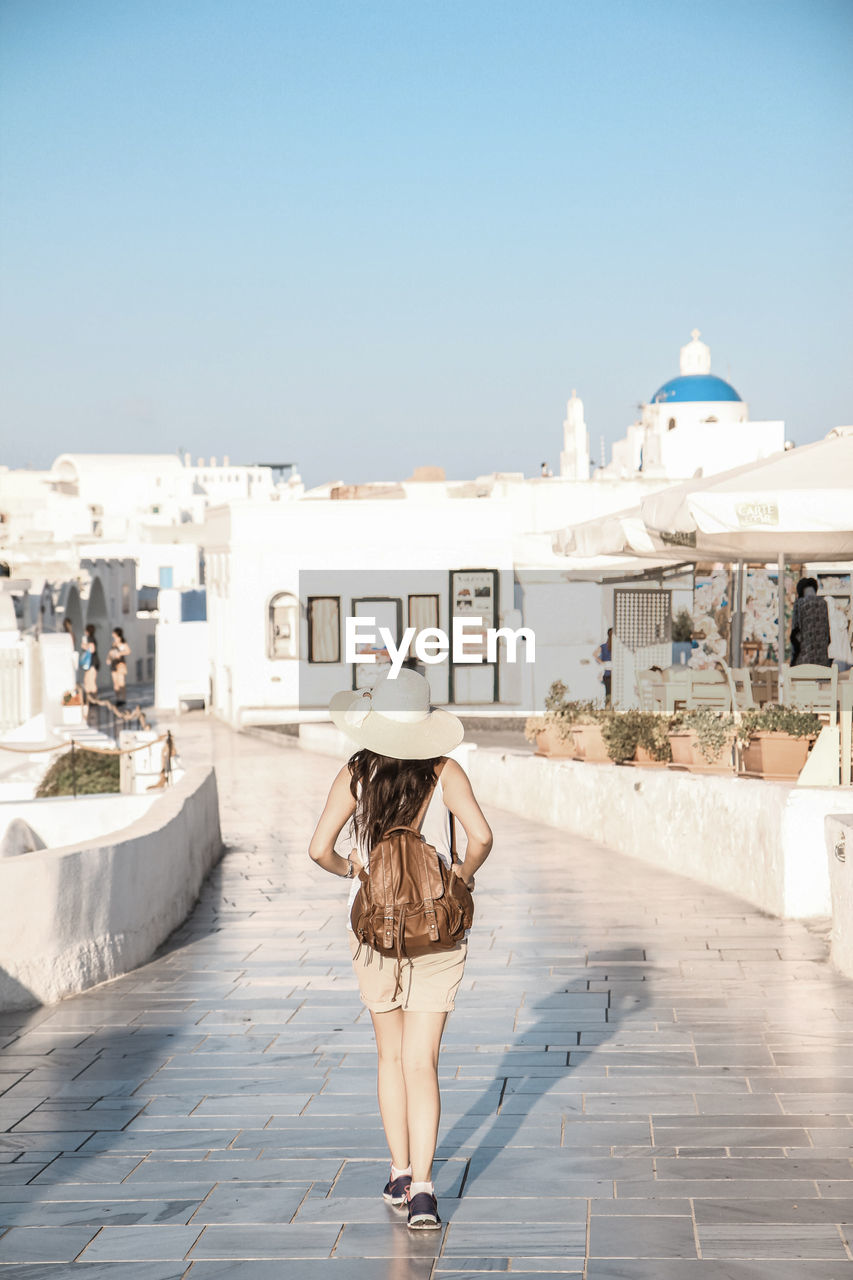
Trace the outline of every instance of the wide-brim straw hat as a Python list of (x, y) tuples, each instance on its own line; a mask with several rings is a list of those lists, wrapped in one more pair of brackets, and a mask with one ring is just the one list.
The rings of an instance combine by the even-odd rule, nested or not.
[(361, 747), (380, 755), (397, 759), (431, 759), (445, 754), (461, 743), (465, 734), (463, 724), (454, 714), (430, 705), (430, 688), (427, 680), (415, 671), (402, 668), (394, 680), (388, 675), (382, 677), (372, 690), (343, 690), (332, 697), (329, 707), (331, 717), (336, 726)]

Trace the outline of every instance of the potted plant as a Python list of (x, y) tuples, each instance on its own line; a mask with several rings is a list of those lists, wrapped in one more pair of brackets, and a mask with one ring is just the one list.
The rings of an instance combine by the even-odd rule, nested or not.
[(662, 766), (673, 760), (669, 737), (670, 717), (654, 712), (638, 712), (638, 732), (634, 760), (637, 764)]
[(643, 713), (633, 710), (619, 711), (611, 710), (601, 722), (600, 727), (601, 736), (608, 758), (615, 763), (623, 764), (634, 759), (639, 735), (638, 717)]
[(83, 702), (81, 689), (77, 686), (74, 690), (67, 690), (62, 697), (62, 723), (72, 725), (82, 723), (83, 713)]
[(792, 780), (798, 776), (822, 726), (819, 716), (812, 712), (801, 711), (768, 702), (761, 707), (744, 713), (738, 729), (738, 740), (741, 747), (741, 773), (776, 780)]
[(732, 766), (732, 755), (735, 737), (735, 725), (733, 717), (706, 708), (694, 711), (678, 713), (671, 722), (668, 734), (673, 764), (694, 771), (729, 771)]
[(572, 733), (574, 738), (576, 758), (587, 761), (604, 763), (610, 760), (603, 736), (603, 727), (609, 718), (617, 714), (596, 706), (592, 703), (580, 704), (572, 724)]
[(569, 724), (551, 719), (546, 715), (530, 716), (525, 722), (524, 733), (527, 740), (535, 744), (536, 749), (535, 754), (541, 756), (574, 758), (574, 743)]
[(688, 610), (683, 607), (672, 621), (671, 639), (672, 645), (671, 654), (671, 661), (673, 666), (684, 665), (688, 662), (692, 650), (693, 620)]
[(631, 763), (663, 765), (671, 760), (671, 752), (668, 735), (669, 718), (653, 712), (630, 709), (623, 712), (615, 711), (608, 712), (600, 722), (601, 734), (609, 759), (616, 763)]
[(567, 699), (568, 687), (561, 681), (554, 681), (545, 699), (545, 715), (529, 717), (525, 723), (525, 738), (536, 745), (536, 755), (569, 758), (575, 757), (574, 739), (570, 730), (578, 708), (587, 705)]

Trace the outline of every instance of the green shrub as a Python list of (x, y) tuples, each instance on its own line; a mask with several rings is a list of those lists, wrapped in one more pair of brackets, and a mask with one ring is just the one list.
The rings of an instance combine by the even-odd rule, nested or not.
[(633, 759), (639, 735), (638, 711), (629, 710), (624, 712), (611, 711), (601, 723), (602, 738), (609, 757), (614, 763), (622, 763)]
[(664, 761), (671, 760), (671, 750), (668, 736), (669, 718), (652, 712), (630, 709), (625, 711), (609, 711), (602, 721), (602, 737), (610, 759), (617, 763), (623, 763), (634, 758), (638, 746), (645, 748), (655, 760)]
[(588, 701), (571, 700), (568, 696), (570, 690), (563, 681), (554, 681), (550, 687), (545, 699), (545, 717), (530, 717), (525, 723), (525, 735), (529, 741), (535, 741), (536, 733), (547, 727), (553, 727), (560, 738), (565, 739), (569, 737), (573, 724), (597, 723), (605, 713), (603, 709)]
[(671, 638), (673, 642), (685, 642), (692, 640), (693, 628), (693, 620), (688, 610), (686, 608), (679, 611), (672, 623)]
[(546, 718), (548, 713), (555, 714), (559, 714), (562, 708), (567, 703), (567, 696), (569, 692), (568, 686), (563, 682), (558, 680), (553, 682), (545, 698), (545, 704)]
[(524, 728), (524, 735), (527, 741), (535, 744), (538, 733), (542, 732), (547, 726), (547, 720), (545, 716), (539, 715), (526, 718)]
[(672, 754), (669, 738), (670, 718), (666, 715), (650, 712), (639, 712), (640, 721), (638, 737), (638, 745), (648, 751), (654, 760), (668, 762), (672, 760)]
[(112, 793), (120, 791), (120, 761), (118, 755), (106, 754), (78, 747), (74, 752), (74, 768), (72, 772), (72, 753), (69, 749), (53, 762), (41, 782), (36, 792), (36, 798), (44, 798), (71, 795), (75, 792), (74, 778), (76, 774), (76, 793), (81, 794)]
[(703, 757), (710, 763), (717, 759), (734, 730), (735, 724), (732, 715), (724, 715), (709, 708), (703, 708), (699, 710), (680, 712), (672, 719), (669, 731), (673, 733), (693, 731), (696, 735), (697, 744)]
[(822, 727), (822, 722), (816, 713), (798, 710), (775, 704), (768, 703), (759, 708), (745, 711), (738, 729), (738, 737), (740, 741), (747, 742), (752, 734), (761, 731), (783, 733), (796, 737), (817, 737)]

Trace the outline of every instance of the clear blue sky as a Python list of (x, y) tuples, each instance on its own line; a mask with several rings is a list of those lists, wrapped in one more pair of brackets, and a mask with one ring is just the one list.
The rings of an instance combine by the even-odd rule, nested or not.
[(802, 444), (853, 418), (851, 335), (853, 192), (853, 5), (846, 0), (558, 0), (345, 0), (3, 0), (0, 4), (0, 121), (2, 156), (1, 463), (46, 466), (59, 451), (185, 450), (243, 461), (297, 459), (306, 481), (403, 477), (418, 463), (443, 464), (451, 477), (556, 464), (566, 397), (578, 387), (594, 443), (621, 437), (638, 404), (677, 371), (678, 349), (697, 325), (711, 346), (714, 372), (730, 378), (757, 418), (785, 418), (789, 436)]

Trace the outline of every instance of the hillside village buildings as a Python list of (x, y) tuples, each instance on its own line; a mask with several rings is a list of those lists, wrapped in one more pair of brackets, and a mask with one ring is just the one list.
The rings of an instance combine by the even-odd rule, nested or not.
[[(679, 374), (661, 385), (614, 448), (609, 463), (590, 474), (589, 435), (582, 402), (573, 391), (567, 406), (558, 476), (497, 472), (466, 481), (447, 481), (439, 468), (423, 469), (408, 480), (379, 479), (369, 484), (328, 483), (307, 491), (295, 469), (166, 455), (60, 455), (47, 472), (0, 470), (0, 592), (14, 601), (15, 636), (6, 611), (5, 656), (28, 636), (60, 631), (68, 618), (77, 644), (85, 623), (94, 622), (104, 651), (113, 625), (123, 625), (133, 652), (130, 681), (156, 680), (159, 705), (200, 698), (231, 723), (260, 722), (324, 708), (330, 694), (366, 675), (342, 660), (342, 619), (353, 611), (403, 629), (410, 625), (447, 628), (459, 607), (474, 607), (489, 626), (534, 626), (538, 645), (536, 667), (505, 662), (429, 669), (435, 698), (462, 706), (500, 706), (519, 711), (541, 706), (551, 680), (562, 677), (578, 697), (595, 697), (601, 690), (593, 654), (612, 618), (612, 593), (619, 582), (667, 593), (666, 611), (692, 606), (692, 573), (671, 561), (638, 563), (625, 557), (572, 562), (553, 550), (554, 531), (631, 508), (650, 493), (700, 474), (710, 475), (784, 450), (784, 423), (750, 421), (747, 405), (730, 384), (710, 372), (710, 352), (696, 330), (681, 351)], [(0, 728), (24, 712), (22, 699)]]

